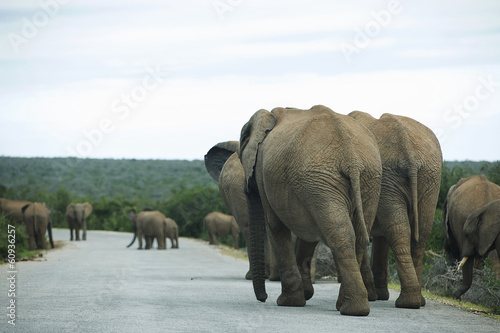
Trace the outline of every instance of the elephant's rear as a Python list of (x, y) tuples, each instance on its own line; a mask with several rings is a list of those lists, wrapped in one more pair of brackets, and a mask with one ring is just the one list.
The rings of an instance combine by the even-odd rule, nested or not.
[[(262, 153), (264, 182), (267, 177), (274, 177), (279, 179), (269, 180), (269, 184), (281, 184), (282, 188), (266, 188), (266, 193), (284, 193), (289, 187), (294, 194), (285, 199), (290, 201), (286, 206), (304, 206), (306, 212), (320, 202), (330, 203), (334, 202), (343, 207), (351, 207), (349, 214), (357, 227), (356, 233), (364, 234), (367, 242), (368, 234), (375, 217), (380, 189), (382, 170), (378, 147), (374, 137), (367, 129), (350, 117), (338, 114), (323, 106), (315, 106), (309, 110), (287, 109), (278, 108), (272, 111), (279, 121), (263, 143)], [(280, 159), (282, 163), (266, 163), (266, 159), (271, 160)], [(270, 200), (276, 200), (279, 196), (271, 195)], [(283, 220), (298, 218), (290, 215)], [(288, 214), (281, 211), (282, 216)], [(304, 216), (304, 219), (312, 218)]]

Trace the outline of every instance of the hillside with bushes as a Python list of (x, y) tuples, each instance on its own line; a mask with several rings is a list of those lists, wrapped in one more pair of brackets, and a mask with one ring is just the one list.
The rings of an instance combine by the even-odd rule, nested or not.
[[(181, 236), (209, 239), (202, 223), (205, 215), (212, 211), (229, 212), (222, 201), (217, 184), (208, 174), (202, 160), (187, 161), (175, 160), (122, 160), (100, 159), (51, 158), (24, 158), (0, 157), (0, 197), (12, 199), (44, 202), (51, 208), (54, 227), (66, 228), (67, 224), (64, 216), (66, 207), (69, 203), (88, 201), (93, 205), (93, 211), (88, 220), (88, 229), (119, 231), (132, 231), (126, 212), (133, 207), (137, 211), (147, 208), (160, 210), (178, 223)], [(442, 208), (449, 188), (461, 178), (477, 174), (484, 174), (493, 182), (500, 185), (500, 162), (453, 162), (444, 162), (439, 198), (432, 231), (427, 244), (428, 255), (424, 258), (424, 277), (425, 287), (444, 295), (450, 295), (456, 283), (460, 280), (455, 271), (455, 267), (450, 268), (442, 254), (444, 238), (441, 222)], [(493, 273), (487, 273), (487, 286), (479, 287), (482, 291), (493, 290), (492, 300), (489, 304), (500, 308), (500, 282), (491, 277)], [(394, 257), (391, 257), (391, 275), (397, 283)], [(0, 216), (0, 227), (6, 230), (6, 220)], [(240, 247), (246, 246), (243, 237), (240, 237)], [(443, 289), (443, 283), (434, 283), (438, 279), (445, 280)]]

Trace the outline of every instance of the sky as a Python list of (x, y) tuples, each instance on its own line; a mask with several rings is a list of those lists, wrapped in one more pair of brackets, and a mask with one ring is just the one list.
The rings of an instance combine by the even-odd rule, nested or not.
[(219, 142), (239, 139), (241, 129), (256, 110), (283, 107), (309, 108), (321, 103), (342, 115), (360, 109), (377, 118), (386, 113), (408, 116), (431, 128), (439, 139), (445, 160), (500, 161), (500, 1), (404, 1), (250, 0), (36, 0), (14, 1), (0, 0), (0, 156), (27, 157), (64, 157), (130, 159), (201, 159), (212, 146)]

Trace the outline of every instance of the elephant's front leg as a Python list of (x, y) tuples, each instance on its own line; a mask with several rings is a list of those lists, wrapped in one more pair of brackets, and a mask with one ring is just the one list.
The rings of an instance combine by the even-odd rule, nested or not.
[(80, 235), (79, 237), (80, 229), (77, 227), (75, 227), (75, 239), (76, 241), (80, 241)]
[(274, 213), (268, 211), (267, 217), (268, 225), (268, 232), (272, 250), (276, 259), (276, 262), (279, 269), (282, 288), (282, 292), (277, 301), (278, 306), (305, 306), (306, 302), (301, 275), (299, 271), (295, 257), (293, 244), (290, 230), (282, 223)]
[(138, 246), (138, 250), (142, 250), (143, 246), (143, 235), (142, 230), (138, 229), (137, 232), (137, 237), (139, 245)]
[(73, 241), (74, 240), (73, 235), (73, 228), (70, 228), (70, 241)]
[(311, 274), (311, 263), (313, 259), (314, 253), (318, 242), (309, 243), (297, 238), (296, 241), (296, 260), (297, 266), (301, 275), (304, 292), (305, 299), (308, 300), (312, 297), (314, 293), (314, 289), (312, 285)]
[(374, 281), (378, 300), (389, 300), (388, 279), (388, 267), (389, 245), (383, 236), (373, 237), (372, 246), (372, 261), (371, 266), (374, 278)]

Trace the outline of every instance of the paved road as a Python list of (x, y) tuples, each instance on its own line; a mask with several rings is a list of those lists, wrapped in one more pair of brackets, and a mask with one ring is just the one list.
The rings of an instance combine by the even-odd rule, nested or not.
[[(265, 304), (255, 300), (250, 282), (243, 279), (249, 264), (245, 261), (221, 254), (219, 250), (199, 241), (181, 238), (180, 249), (138, 251), (135, 244), (130, 248), (125, 247), (131, 239), (131, 234), (89, 231), (86, 242), (68, 242), (64, 248), (48, 252), (42, 262), (22, 262), (17, 265), (16, 284), (16, 327), (8, 325), (9, 282), (5, 277), (0, 280), (1, 306), (3, 313), (0, 332), (194, 332), (312, 332), (475, 332), (500, 332), (500, 322), (469, 313), (432, 301), (420, 310), (395, 309), (394, 305), (395, 293), (388, 302), (372, 302), (369, 317), (344, 317), (334, 309), (339, 285), (335, 283), (319, 283), (315, 285), (316, 295), (302, 308), (279, 307), (274, 303), (280, 292), (280, 283), (267, 282), (269, 298)], [(69, 238), (68, 230), (54, 230), (54, 238), (64, 240)], [(8, 266), (2, 265), (2, 276), (6, 275)]]

